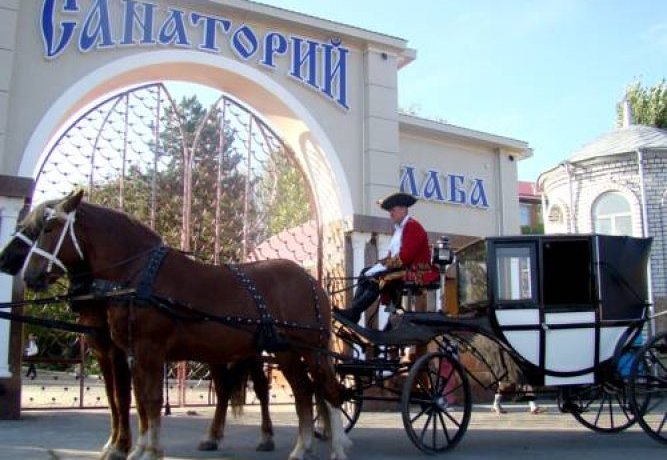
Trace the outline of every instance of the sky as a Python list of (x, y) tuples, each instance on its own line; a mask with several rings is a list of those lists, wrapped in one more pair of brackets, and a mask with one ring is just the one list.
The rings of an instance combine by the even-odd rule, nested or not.
[(667, 76), (667, 0), (288, 0), (262, 0), (263, 3), (405, 39), (409, 47), (417, 50), (417, 59), (399, 72), (399, 107), (423, 117), (443, 120), (454, 125), (526, 141), (533, 150), (533, 157), (518, 163), (519, 180), (535, 181), (539, 174), (566, 159), (580, 147), (614, 128), (616, 120), (616, 103), (622, 100), (627, 86), (638, 79), (645, 86), (653, 86)]

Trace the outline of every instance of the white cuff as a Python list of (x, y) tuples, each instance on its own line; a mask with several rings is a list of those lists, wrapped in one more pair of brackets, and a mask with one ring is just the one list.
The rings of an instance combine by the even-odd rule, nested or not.
[(382, 272), (387, 271), (387, 269), (384, 265), (380, 263), (376, 263), (376, 264), (366, 271), (365, 274), (367, 276), (373, 276), (377, 274)]

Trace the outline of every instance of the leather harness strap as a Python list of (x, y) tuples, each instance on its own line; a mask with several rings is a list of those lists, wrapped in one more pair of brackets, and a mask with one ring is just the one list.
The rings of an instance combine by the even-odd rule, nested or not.
[(255, 345), (258, 351), (265, 351), (270, 352), (283, 351), (288, 348), (287, 342), (280, 334), (276, 328), (275, 322), (266, 305), (265, 299), (257, 289), (254, 282), (242, 271), (239, 265), (231, 264), (225, 265), (248, 292), (253, 299), (259, 315), (259, 323), (255, 338)]
[(169, 249), (166, 245), (161, 245), (153, 251), (150, 258), (141, 275), (135, 294), (137, 299), (145, 301), (153, 301), (153, 286), (159, 270)]

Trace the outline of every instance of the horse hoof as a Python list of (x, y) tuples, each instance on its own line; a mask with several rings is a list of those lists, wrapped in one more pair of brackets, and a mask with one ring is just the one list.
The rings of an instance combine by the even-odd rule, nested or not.
[(117, 449), (111, 448), (106, 450), (100, 458), (100, 460), (126, 460), (128, 457), (128, 453)]
[(256, 446), (256, 451), (265, 452), (274, 451), (275, 449), (275, 445), (273, 440), (268, 440), (258, 444), (257, 448)]
[(140, 460), (143, 455), (146, 449), (142, 446), (137, 446), (136, 448), (132, 450), (127, 458), (127, 460)]
[(214, 451), (218, 450), (218, 443), (217, 441), (209, 440), (204, 440), (199, 443), (199, 444), (197, 448), (199, 451)]
[(144, 451), (143, 455), (141, 456), (139, 460), (160, 460), (164, 458), (164, 454), (162, 450), (161, 449), (153, 448), (146, 448)]
[(319, 456), (312, 452), (304, 452), (302, 456), (291, 456), (287, 459), (289, 460), (318, 460)]

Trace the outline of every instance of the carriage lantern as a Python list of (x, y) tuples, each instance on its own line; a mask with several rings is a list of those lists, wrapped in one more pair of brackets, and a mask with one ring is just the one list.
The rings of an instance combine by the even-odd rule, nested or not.
[(449, 245), (449, 238), (446, 236), (441, 236), (436, 242), (433, 247), (432, 262), (444, 269), (445, 267), (453, 262), (453, 253)]

